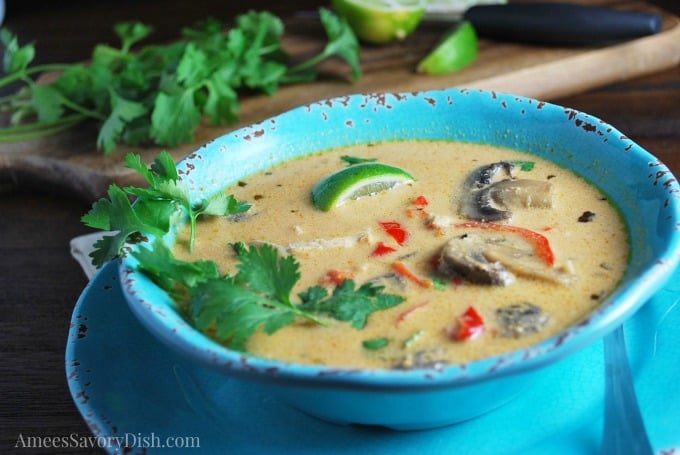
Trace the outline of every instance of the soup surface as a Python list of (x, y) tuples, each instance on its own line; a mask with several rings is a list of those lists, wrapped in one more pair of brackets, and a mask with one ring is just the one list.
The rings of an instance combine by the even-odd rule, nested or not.
[[(185, 248), (186, 231), (180, 235), (175, 253), (181, 258), (216, 260), (225, 273), (234, 273), (237, 258), (230, 244), (241, 241), (250, 246), (268, 242), (299, 262), (301, 276), (292, 295), (318, 284), (331, 289), (345, 279), (384, 286), (384, 291), (404, 298), (400, 304), (371, 314), (362, 329), (347, 322), (333, 321), (323, 326), (302, 320), (268, 334), (261, 329), (248, 340), (247, 349), (251, 354), (300, 363), (349, 367), (394, 368), (430, 367), (445, 363), (462, 363), (535, 344), (584, 319), (618, 283), (628, 262), (628, 237), (617, 211), (597, 189), (569, 171), (535, 156), (497, 147), (442, 141), (410, 141), (354, 146), (297, 159), (249, 177), (225, 191), (253, 205), (245, 216), (207, 219), (199, 223), (195, 248), (190, 255)], [(310, 196), (315, 184), (326, 176), (349, 166), (343, 156), (371, 159), (407, 170), (415, 181), (373, 195), (349, 201), (326, 212), (315, 207)]]

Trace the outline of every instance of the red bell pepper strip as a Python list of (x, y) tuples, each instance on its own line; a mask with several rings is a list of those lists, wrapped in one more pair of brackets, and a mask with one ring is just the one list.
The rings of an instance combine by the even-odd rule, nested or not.
[(414, 218), (418, 217), (424, 219), (429, 218), (429, 213), (424, 209), (429, 205), (429, 201), (425, 197), (421, 195), (412, 200), (412, 206), (406, 209), (406, 213), (409, 218)]
[(543, 260), (547, 265), (552, 266), (555, 261), (554, 254), (550, 245), (548, 238), (539, 233), (529, 229), (516, 226), (500, 224), (488, 222), (467, 222), (456, 224), (455, 227), (464, 228), (475, 228), (488, 229), (501, 232), (506, 232), (519, 235), (530, 242), (535, 248), (537, 256)]
[(335, 269), (328, 271), (326, 275), (320, 284), (333, 284), (340, 287), (345, 280), (353, 278), (353, 274), (351, 272), (347, 272), (339, 270)]
[(396, 327), (398, 327), (415, 312), (420, 309), (427, 305), (430, 302), (426, 300), (427, 301), (425, 301), (410, 308), (400, 314), (397, 318), (395, 324)]
[(404, 245), (408, 237), (408, 233), (406, 229), (402, 227), (400, 223), (393, 221), (388, 221), (384, 222), (379, 222), (384, 231), (389, 235), (400, 245)]
[(376, 247), (371, 254), (371, 256), (383, 256), (393, 252), (397, 250), (396, 249), (383, 243), (384, 242), (379, 242)]
[(404, 277), (418, 285), (425, 288), (429, 288), (433, 286), (433, 282), (429, 279), (419, 277), (415, 274), (401, 261), (395, 261), (393, 264), (393, 269), (400, 275)]
[(421, 195), (414, 199), (413, 204), (419, 207), (424, 207), (428, 205), (429, 203), (429, 201), (425, 198), (426, 197)]
[(451, 330), (449, 332), (449, 337), (456, 341), (462, 341), (475, 339), (485, 331), (485, 324), (480, 314), (476, 311), (474, 307), (470, 306), (462, 315), (458, 317), (456, 326)]

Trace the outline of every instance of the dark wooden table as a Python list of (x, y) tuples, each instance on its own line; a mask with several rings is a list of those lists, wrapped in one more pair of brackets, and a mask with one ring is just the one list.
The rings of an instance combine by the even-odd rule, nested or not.
[[(3, 305), (0, 326), (0, 453), (31, 453), (27, 450), (14, 448), (19, 436), (67, 436), (71, 434), (89, 435), (89, 431), (73, 403), (67, 387), (64, 369), (64, 353), (72, 309), (87, 281), (76, 262), (69, 256), (69, 241), (72, 237), (89, 232), (79, 221), (92, 202), (75, 196), (33, 188), (0, 196), (0, 301)], [(10, 0), (4, 24), (27, 40), (34, 40), (40, 44), (39, 61), (43, 63), (78, 61), (86, 58), (94, 45), (103, 41), (114, 42), (110, 24), (123, 20), (138, 19), (155, 25), (157, 40), (170, 39), (182, 26), (210, 15), (229, 17), (248, 8), (264, 8), (282, 14), (297, 8), (311, 8), (325, 3), (311, 0), (282, 2), (252, 1), (242, 7), (224, 1), (194, 0), (189, 2), (149, 0), (119, 0), (115, 2), (24, 0), (20, 3)], [(626, 81), (555, 101), (605, 119), (665, 162), (680, 176), (680, 68), (676, 68), (638, 79)], [(674, 0), (651, 2), (680, 15), (680, 3)]]

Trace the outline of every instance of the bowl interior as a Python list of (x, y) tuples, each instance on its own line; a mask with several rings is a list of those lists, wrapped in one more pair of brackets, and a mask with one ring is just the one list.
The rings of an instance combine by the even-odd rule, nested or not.
[(337, 383), (348, 382), (370, 386), (408, 387), (472, 381), (533, 367), (558, 359), (588, 344), (612, 329), (630, 315), (664, 284), (677, 265), (680, 257), (680, 187), (671, 172), (654, 157), (607, 123), (575, 110), (527, 98), (487, 91), (452, 89), (419, 93), (354, 95), (313, 103), (220, 137), (198, 149), (178, 164), (178, 171), (195, 199), (215, 193), (247, 176), (292, 158), (329, 149), (362, 143), (410, 139), (460, 141), (504, 146), (541, 156), (575, 172), (600, 188), (620, 211), (630, 232), (631, 248), (630, 263), (622, 283), (597, 311), (581, 324), (554, 338), (527, 349), (463, 365), (453, 365), (440, 371), (329, 371), (324, 367), (295, 365), (251, 357), (224, 348), (191, 328), (177, 312), (171, 299), (136, 269), (135, 260), (128, 256), (120, 263), (123, 289), (132, 310), (148, 329), (173, 348), (205, 364), (241, 375), (271, 377), (274, 370), (277, 380), (286, 380)]

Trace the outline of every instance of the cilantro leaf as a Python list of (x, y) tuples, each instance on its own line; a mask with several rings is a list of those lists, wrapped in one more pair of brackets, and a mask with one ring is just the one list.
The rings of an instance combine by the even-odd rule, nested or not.
[(174, 161), (171, 155), (166, 151), (162, 151), (157, 156), (149, 168), (141, 161), (141, 156), (133, 153), (128, 153), (125, 158), (126, 166), (136, 171), (143, 177), (154, 191), (164, 182), (169, 181), (178, 181), (178, 175)]
[(350, 26), (346, 21), (331, 13), (328, 9), (322, 8), (320, 11), (320, 17), (328, 35), (329, 41), (322, 53), (326, 59), (329, 56), (336, 55), (344, 59), (351, 66), (353, 77), (358, 80), (362, 74), (359, 60), (360, 52), (360, 46), (358, 41)]
[(535, 162), (531, 161), (521, 160), (511, 160), (510, 163), (516, 166), (519, 166), (521, 171), (529, 171), (533, 170), (535, 166)]
[(152, 125), (150, 135), (159, 144), (175, 146), (181, 143), (189, 142), (193, 141), (194, 136), (193, 134), (201, 119), (201, 114), (195, 102), (193, 89), (187, 91), (170, 94), (164, 93), (159, 93), (155, 100), (153, 111), (151, 118)]
[(121, 40), (122, 46), (121, 48), (123, 52), (128, 52), (132, 46), (145, 38), (151, 34), (153, 30), (153, 27), (137, 22), (126, 22), (124, 23), (117, 24), (113, 27), (115, 32)]
[(354, 79), (359, 79), (362, 75), (360, 63), (360, 45), (358, 40), (346, 20), (335, 15), (327, 9), (321, 8), (319, 12), (321, 21), (324, 27), (329, 40), (322, 52), (306, 61), (290, 68), (286, 75), (289, 80), (294, 81), (302, 74), (308, 73), (311, 78), (315, 76), (313, 68), (322, 61), (333, 56), (340, 57), (350, 65), (352, 73)]
[[(299, 294), (301, 303), (296, 304), (291, 301), (290, 293), (300, 278), (298, 262), (291, 256), (280, 256), (274, 247), (266, 244), (249, 247), (242, 243), (233, 244), (238, 260), (237, 273), (232, 276), (221, 274), (216, 263), (212, 261), (200, 260), (191, 262), (177, 259), (163, 241), (157, 238), (151, 244), (141, 244), (129, 253), (138, 260), (139, 269), (167, 292), (176, 301), (187, 317), (197, 329), (215, 337), (230, 348), (245, 351), (248, 339), (259, 329), (270, 335), (301, 317), (318, 324), (327, 324), (319, 315), (326, 315), (341, 321), (351, 321), (352, 326), (358, 329), (363, 328), (370, 314), (393, 306), (403, 301), (401, 297), (382, 293), (382, 287), (366, 284), (356, 289), (352, 281), (348, 280), (336, 288), (330, 296), (324, 287), (314, 286)], [(106, 216), (92, 221), (95, 225), (108, 226)]]
[(5, 28), (0, 29), (0, 41), (5, 49), (3, 56), (3, 71), (8, 74), (17, 73), (25, 70), (33, 60), (35, 56), (35, 46), (31, 44), (20, 46), (17, 37)]
[(194, 211), (199, 215), (227, 216), (246, 212), (250, 209), (251, 205), (242, 201), (238, 201), (233, 195), (228, 195), (219, 191), (209, 199), (202, 201), (200, 205), (194, 207)]
[(223, 122), (230, 123), (237, 121), (239, 112), (238, 105), (238, 96), (235, 90), (231, 87), (226, 79), (220, 73), (216, 73), (204, 82), (204, 86), (207, 92), (207, 96), (203, 108), (204, 113), (208, 116), (214, 125), (221, 125)]
[(235, 249), (240, 262), (238, 268), (239, 272), (236, 278), (237, 283), (247, 286), (257, 292), (270, 296), (286, 305), (291, 306), (290, 295), (294, 285), (300, 279), (299, 265), (293, 256), (280, 257), (276, 248), (268, 244), (264, 244), (258, 248), (253, 246), (249, 248), (240, 243)]
[(31, 101), (32, 106), (40, 121), (54, 121), (63, 115), (64, 109), (59, 91), (50, 86), (35, 85), (32, 90), (33, 94)]
[(383, 287), (367, 283), (357, 288), (353, 280), (348, 279), (335, 288), (331, 296), (326, 298), (317, 290), (313, 293), (308, 293), (302, 296), (306, 299), (301, 306), (302, 310), (313, 312), (324, 313), (340, 321), (350, 321), (353, 328), (362, 329), (366, 324), (369, 316), (374, 312), (393, 307), (404, 301), (403, 297), (396, 295), (382, 293)]
[(204, 215), (226, 216), (245, 212), (250, 209), (250, 205), (236, 200), (233, 196), (218, 192), (208, 198), (193, 202), (190, 198), (189, 190), (179, 179), (175, 165), (170, 154), (163, 150), (158, 156), (149, 169), (145, 166), (138, 155), (130, 154), (126, 157), (127, 165), (141, 174), (149, 184), (149, 188), (126, 187), (125, 191), (132, 195), (151, 200), (162, 200), (169, 201), (185, 211), (190, 221), (190, 251), (195, 243), (196, 222), (199, 216)]
[(246, 287), (238, 285), (231, 278), (221, 280), (211, 280), (192, 289), (192, 297), (191, 304), (193, 321), (197, 329), (206, 331), (214, 327), (216, 337), (227, 344), (230, 348), (242, 351), (246, 351), (246, 342), (259, 327), (264, 326), (265, 333), (272, 333), (280, 328), (293, 322), (296, 316), (290, 308), (272, 305), (273, 301)]
[(190, 87), (196, 86), (211, 75), (212, 68), (210, 66), (208, 60), (209, 58), (206, 52), (193, 43), (189, 43), (186, 47), (177, 68), (177, 81), (185, 86)]
[(105, 153), (110, 153), (115, 147), (120, 140), (126, 124), (139, 117), (147, 113), (147, 108), (141, 103), (124, 99), (111, 90), (110, 95), (112, 110), (109, 116), (105, 121), (100, 129), (97, 140), (97, 144), (99, 148), (103, 149)]
[(389, 344), (389, 339), (386, 337), (382, 337), (378, 338), (370, 339), (362, 341), (362, 345), (365, 349), (372, 350), (377, 350), (381, 349), (385, 347)]
[[(118, 256), (121, 252), (124, 244), (132, 234), (143, 233), (163, 236), (167, 231), (163, 226), (159, 227), (153, 218), (147, 218), (148, 212), (134, 210), (126, 192), (116, 185), (110, 185), (108, 192), (109, 199), (101, 199), (93, 204), (91, 210), (80, 219), (85, 225), (95, 228), (115, 232), (114, 234), (105, 236), (94, 244), (94, 250), (90, 255), (93, 259), (93, 264), (100, 266), (109, 260)], [(167, 220), (166, 216), (160, 217)]]
[(266, 244), (248, 247), (241, 242), (233, 245), (239, 261), (237, 267), (238, 271), (234, 276), (208, 280), (191, 289), (191, 315), (197, 329), (205, 331), (214, 331), (216, 337), (233, 349), (245, 350), (247, 340), (261, 326), (265, 333), (270, 334), (291, 323), (299, 316), (321, 325), (325, 322), (316, 315), (326, 315), (341, 321), (350, 321), (353, 327), (359, 329), (364, 327), (370, 314), (397, 305), (403, 301), (403, 297), (382, 293), (383, 288), (367, 283), (357, 289), (352, 280), (347, 280), (341, 285), (336, 287), (330, 297), (325, 289), (319, 286), (314, 286), (299, 294), (302, 303), (294, 304), (289, 295), (300, 277), (296, 260), (291, 256), (281, 257), (273, 246)]
[(169, 248), (160, 239), (155, 239), (151, 245), (142, 245), (131, 253), (139, 262), (141, 269), (166, 291), (172, 294), (182, 295), (178, 290), (178, 285), (187, 289), (195, 287), (200, 284), (221, 277), (216, 262), (203, 260), (191, 262), (176, 259)]
[[(190, 249), (192, 249), (195, 239), (196, 221), (200, 215), (213, 215), (222, 216), (246, 212), (251, 206), (236, 200), (233, 196), (219, 192), (208, 198), (194, 203), (190, 199), (189, 190), (179, 179), (176, 167), (171, 155), (164, 151), (158, 155), (151, 166), (147, 168), (139, 155), (131, 153), (126, 156), (126, 164), (141, 175), (150, 186), (146, 188), (128, 186), (122, 189), (116, 185), (110, 185), (108, 193), (109, 199), (103, 198), (94, 203), (90, 212), (82, 217), (82, 223), (97, 229), (118, 231), (115, 235), (107, 236), (95, 245), (95, 251), (91, 254), (94, 265), (101, 266), (107, 261), (120, 255), (125, 242), (134, 234), (162, 236), (169, 231), (171, 218), (182, 211), (189, 217), (191, 230)], [(132, 205), (128, 196), (137, 196), (136, 204)]]

